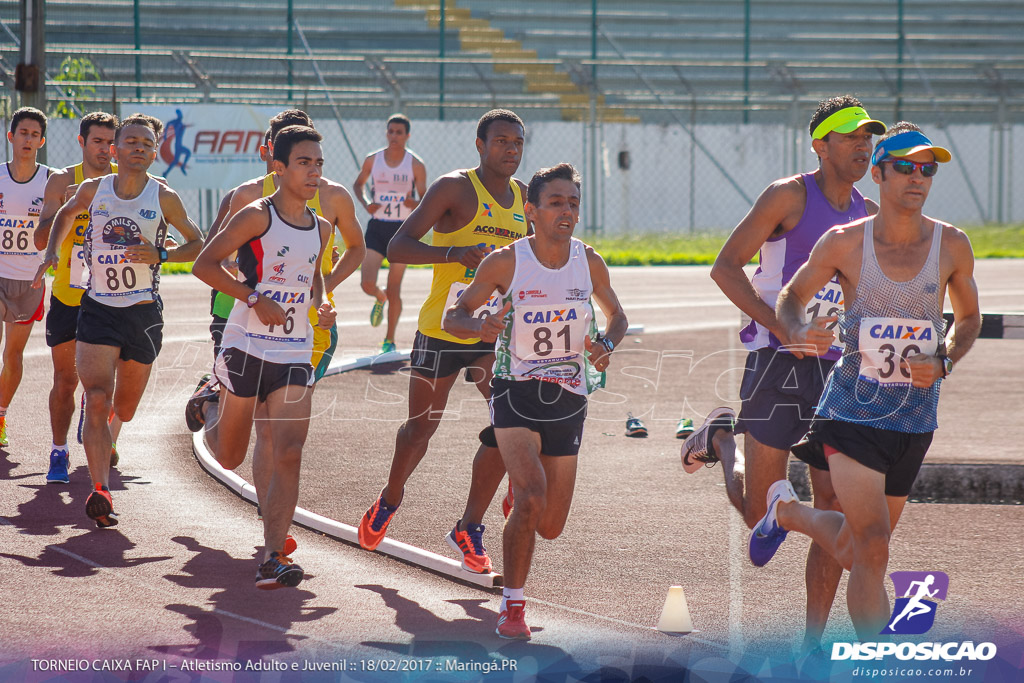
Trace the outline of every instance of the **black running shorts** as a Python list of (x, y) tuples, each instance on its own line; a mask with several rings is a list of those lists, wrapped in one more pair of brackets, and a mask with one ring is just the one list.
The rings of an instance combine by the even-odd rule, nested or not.
[(822, 470), (829, 470), (828, 456), (836, 451), (853, 459), (862, 465), (885, 475), (885, 496), (906, 497), (910, 492), (933, 437), (933, 432), (909, 433), (882, 429), (845, 421), (824, 419), (816, 416), (807, 435), (792, 448), (792, 453), (810, 466)]
[(432, 379), (447, 377), (473, 364), (482, 357), (494, 354), (494, 343), (478, 342), (471, 344), (463, 344), (426, 336), (417, 330), (411, 355), (410, 368), (419, 374)]
[(77, 328), (77, 341), (85, 343), (120, 347), (120, 359), (133, 361), (148, 365), (154, 362), (162, 347), (162, 305), (160, 301), (142, 303), (120, 308), (98, 303), (87, 294), (82, 297)]
[(388, 244), (395, 235), (402, 224), (402, 221), (387, 221), (371, 218), (368, 223), (365, 234), (365, 242), (366, 248), (376, 251), (386, 258)]
[(523, 427), (540, 434), (541, 440), (541, 454), (551, 456), (577, 456), (580, 449), (587, 410), (587, 397), (572, 392), (557, 383), (533, 379), (520, 381), (513, 381), (495, 378), (492, 382), (492, 396), (490, 400), (491, 422), (495, 429)]
[(57, 297), (51, 295), (49, 309), (46, 314), (45, 325), (45, 339), (48, 346), (52, 348), (76, 339), (79, 312), (80, 306), (69, 306), (60, 301)]
[(798, 359), (793, 355), (770, 348), (764, 348), (748, 353), (740, 389), (741, 407), (736, 424), (736, 433), (748, 433), (760, 443), (776, 449), (788, 451), (807, 431), (824, 388), (824, 384), (834, 362), (813, 357)]
[(314, 381), (313, 368), (310, 363), (275, 363), (258, 358), (233, 347), (223, 348), (214, 365), (214, 374), (218, 381), (231, 393), (242, 398), (258, 397), (258, 402), (265, 402), (271, 393), (286, 386), (311, 387)]

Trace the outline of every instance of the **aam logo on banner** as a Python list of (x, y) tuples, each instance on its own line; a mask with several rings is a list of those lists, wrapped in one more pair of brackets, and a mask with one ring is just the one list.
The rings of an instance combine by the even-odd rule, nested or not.
[(949, 584), (949, 576), (942, 571), (901, 571), (891, 573), (890, 577), (894, 586), (896, 598), (893, 610), (887, 626), (879, 633), (912, 635), (925, 633), (933, 627), (938, 601), (946, 600)]

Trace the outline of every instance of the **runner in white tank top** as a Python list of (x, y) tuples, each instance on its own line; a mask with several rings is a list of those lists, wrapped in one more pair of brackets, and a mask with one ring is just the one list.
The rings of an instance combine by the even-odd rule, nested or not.
[[(497, 442), (509, 476), (512, 508), (504, 529), (504, 589), (496, 631), (503, 638), (530, 639), (531, 633), (525, 621), (524, 583), (531, 564), (535, 534), (555, 539), (565, 526), (573, 494), (577, 462), (586, 411), (586, 395), (602, 386), (613, 349), (625, 334), (628, 323), (610, 283), (609, 272), (601, 256), (572, 236), (580, 214), (580, 176), (569, 163), (536, 172), (529, 185), (525, 214), (536, 232), (488, 255), (479, 265), (474, 280), (445, 315), (444, 330), (458, 337), (497, 341), (491, 402), (491, 420)], [(498, 290), (504, 304), (496, 315), (474, 317), (474, 313)], [(607, 320), (605, 332), (598, 335), (590, 299), (595, 298)], [(522, 510), (542, 509), (540, 517), (518, 512)]]
[[(278, 187), (270, 197), (252, 202), (232, 217), (203, 250), (193, 267), (193, 273), (214, 289), (236, 299), (223, 338), (224, 347), (215, 366), (216, 379), (227, 390), (220, 392), (217, 427), (206, 434), (218, 462), (227, 469), (237, 468), (246, 457), (256, 411), (264, 408), (272, 445), (269, 466), (254, 466), (256, 488), (263, 518), (264, 550), (256, 576), (256, 588), (265, 589), (298, 586), (304, 572), (290, 557), (287, 533), (297, 504), (301, 455), (308, 431), (314, 370), (310, 362), (313, 336), (307, 317), (310, 305), (318, 312), (317, 324), (328, 330), (336, 321), (334, 309), (324, 296), (324, 276), (319, 266), (333, 227), (305, 205), (319, 189), (323, 163), (320, 134), (308, 126), (287, 126), (274, 138), (273, 165)], [(221, 263), (237, 250), (243, 281), (234, 278)]]
[[(108, 423), (112, 410), (123, 423), (133, 419), (162, 343), (162, 305), (157, 291), (160, 264), (167, 261), (191, 262), (202, 246), (202, 233), (187, 215), (178, 194), (146, 173), (155, 159), (162, 126), (158, 119), (135, 113), (118, 124), (114, 148), (117, 174), (86, 180), (55, 216), (45, 255), (34, 280), (40, 284), (47, 268), (58, 264), (58, 250), (70, 232), (76, 216), (89, 210), (90, 224), (85, 237), (87, 260), (91, 267), (89, 286), (80, 306), (76, 341), (77, 369), (87, 397), (83, 440), (94, 490), (86, 502), (86, 514), (102, 528), (118, 523), (107, 486), (113, 442)], [(162, 241), (168, 224), (177, 229), (186, 242), (168, 250)]]
[[(411, 211), (417, 207), (426, 190), (426, 171), (422, 160), (414, 153), (406, 148), (411, 124), (408, 118), (396, 113), (387, 122), (388, 147), (367, 155), (353, 186), (355, 196), (371, 216), (365, 233), (366, 251), (361, 268), (361, 285), (364, 292), (376, 299), (370, 314), (370, 325), (376, 327), (383, 321), (385, 302), (387, 306), (387, 325), (381, 352), (396, 351), (395, 334), (402, 307), (400, 288), (406, 264), (389, 263), (386, 289), (382, 290), (377, 284), (378, 272), (387, 253), (388, 244)], [(366, 197), (365, 186), (368, 180), (372, 180), (371, 200)]]
[(36, 162), (38, 150), (44, 145), (47, 119), (43, 112), (29, 106), (16, 110), (11, 119), (11, 127), (7, 137), (12, 149), (12, 160), (0, 166), (0, 314), (6, 334), (3, 369), (0, 373), (0, 448), (9, 446), (6, 415), (22, 376), (22, 358), (34, 321), (42, 319), (44, 291), (32, 288), (32, 280), (41, 258), (33, 241), (44, 202), (44, 191), (50, 169)]

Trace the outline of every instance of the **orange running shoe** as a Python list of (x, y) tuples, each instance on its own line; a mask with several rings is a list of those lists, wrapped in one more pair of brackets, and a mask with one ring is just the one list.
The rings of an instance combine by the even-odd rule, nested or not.
[(105, 528), (114, 526), (118, 524), (118, 520), (117, 516), (113, 511), (111, 496), (107, 487), (96, 482), (95, 489), (90, 495), (86, 503), (86, 512), (89, 517), (94, 520), (97, 526), (101, 528)]
[(498, 619), (496, 630), (497, 635), (506, 639), (529, 640), (532, 634), (525, 621), (525, 600), (507, 600), (506, 609), (501, 612)]
[(390, 522), (399, 506), (390, 506), (384, 501), (383, 490), (378, 499), (367, 511), (361, 519), (358, 530), (358, 539), (360, 544), (364, 549), (372, 551), (382, 542)]
[(483, 574), (491, 572), (492, 564), (482, 543), (482, 534), (486, 527), (482, 524), (468, 525), (465, 531), (458, 531), (458, 521), (455, 526), (446, 537), (447, 542), (453, 549), (462, 554), (462, 568), (468, 571)]

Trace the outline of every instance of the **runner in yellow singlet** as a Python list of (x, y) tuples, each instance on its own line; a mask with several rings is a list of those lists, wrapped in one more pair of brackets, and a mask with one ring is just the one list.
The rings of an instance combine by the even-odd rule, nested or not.
[[(477, 266), (486, 254), (528, 234), (523, 205), (525, 185), (512, 177), (521, 162), (525, 131), (523, 121), (511, 111), (498, 109), (485, 114), (478, 123), (476, 145), (481, 163), (474, 169), (454, 171), (436, 180), (389, 244), (387, 257), (393, 263), (434, 264), (431, 290), (422, 308), (412, 354), (409, 393), (409, 416), (398, 432), (388, 483), (358, 524), (360, 545), (372, 551), (381, 542), (404, 493), (404, 485), (424, 455), (446, 405), (450, 390), (464, 367), (485, 398), (489, 398), (495, 344), (455, 337), (442, 330), (442, 317), (472, 281)], [(473, 476), (465, 510), (446, 540), (462, 554), (462, 566), (470, 572), (488, 573), (492, 564), (482, 543), (482, 517), (506, 471), (493, 440), (493, 430), (486, 430), (473, 464)], [(485, 316), (498, 310), (496, 296), (474, 314)], [(433, 227), (432, 245), (419, 241)]]
[[(45, 321), (45, 338), (51, 352), (54, 374), (49, 400), (50, 421), (53, 441), (50, 448), (50, 469), (47, 476), (47, 483), (69, 483), (69, 448), (67, 440), (75, 408), (75, 394), (79, 381), (75, 360), (78, 313), (87, 275), (83, 252), (83, 239), (91, 215), (86, 211), (75, 217), (71, 231), (60, 246), (58, 263), (55, 269), (49, 308)], [(115, 115), (95, 111), (82, 118), (78, 140), (82, 153), (82, 162), (53, 173), (48, 179), (44, 192), (43, 218), (35, 234), (36, 247), (45, 249), (53, 219), (58, 210), (84, 180), (116, 172), (117, 166), (111, 163), (111, 149), (118, 121)], [(111, 438), (116, 442), (121, 426), (120, 420), (113, 415), (110, 421)], [(119, 460), (115, 446), (112, 451), (111, 465), (116, 466)]]

